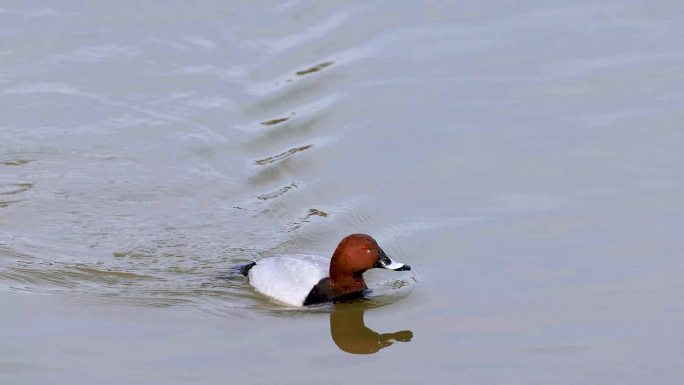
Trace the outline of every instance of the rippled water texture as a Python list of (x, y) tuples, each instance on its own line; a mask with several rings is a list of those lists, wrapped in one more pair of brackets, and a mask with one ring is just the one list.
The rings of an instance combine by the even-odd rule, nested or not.
[[(684, 375), (683, 234), (684, 224), (684, 7), (678, 2), (327, 2), (288, 1), (250, 5), (246, 2), (9, 2), (0, 3), (0, 306), (0, 383), (24, 384), (59, 383), (357, 383), (636, 384), (679, 384)], [(411, 274), (371, 271), (365, 277), (376, 294), (366, 302), (290, 310), (255, 293), (242, 278), (228, 275), (231, 267), (262, 256), (285, 253), (331, 254), (341, 237), (352, 232), (371, 233), (390, 256), (414, 267)]]

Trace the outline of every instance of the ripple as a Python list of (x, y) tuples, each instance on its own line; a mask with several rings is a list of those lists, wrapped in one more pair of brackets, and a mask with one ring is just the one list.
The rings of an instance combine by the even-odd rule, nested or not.
[(306, 215), (302, 218), (295, 221), (289, 223), (287, 232), (292, 232), (298, 229), (304, 225), (310, 222), (312, 217), (328, 218), (329, 214), (322, 210), (312, 208), (308, 209)]
[(318, 72), (334, 64), (336, 62), (332, 61), (328, 61), (313, 66), (304, 70), (297, 71), (296, 74), (298, 76), (302, 76)]
[[(144, 257), (135, 252), (117, 252), (117, 260), (133, 258), (137, 261), (129, 268), (112, 268), (89, 264), (54, 262), (36, 262), (30, 256), (20, 255), (0, 245), (0, 255), (22, 257), (10, 266), (5, 266), (0, 272), (0, 284), (9, 290), (46, 294), (68, 294), (68, 300), (83, 303), (101, 304), (106, 303), (165, 308), (189, 307), (224, 316), (244, 316), (240, 309), (249, 309), (274, 315), (296, 316), (313, 313), (329, 313), (334, 308), (331, 304), (302, 308), (291, 308), (278, 303), (256, 292), (244, 276), (230, 272), (230, 267), (255, 258), (259, 253), (255, 250), (246, 250), (247, 258), (230, 257), (218, 263), (211, 263), (187, 256), (172, 261), (156, 258), (152, 262), (149, 257), (144, 261), (139, 260)], [(368, 284), (371, 291), (368, 297), (359, 301), (370, 307), (384, 306), (408, 295), (415, 281), (408, 278), (396, 278), (377, 274), (369, 275)], [(311, 208), (307, 216), (326, 216), (323, 211)], [(189, 264), (178, 269), (178, 260)], [(220, 271), (228, 272), (221, 276)]]
[(0, 161), (0, 165), (7, 166), (20, 166), (31, 162), (34, 160), (28, 159), (11, 159), (13, 160), (9, 160), (1, 162)]
[[(307, 101), (314, 101), (313, 96), (323, 94), (334, 89), (333, 84), (340, 78), (335, 76), (335, 71), (331, 71), (325, 75), (309, 77), (305, 75), (315, 72), (318, 72), (330, 65), (317, 69), (318, 65), (303, 70), (285, 73), (285, 74), (259, 82), (247, 85), (246, 90), (250, 95), (261, 98), (255, 106), (261, 110), (271, 107), (279, 108), (284, 104), (298, 103), (298, 100), (308, 98)], [(294, 79), (292, 75), (298, 76)]]
[(104, 45), (81, 47), (74, 51), (61, 55), (56, 56), (57, 61), (65, 61), (81, 63), (95, 63), (114, 58), (130, 57), (139, 56), (142, 52), (137, 45), (124, 46), (109, 44)]
[(288, 120), (294, 116), (295, 114), (293, 111), (289, 116), (278, 118), (271, 119), (266, 121), (260, 122), (261, 125), (270, 126), (282, 123)]
[(330, 215), (324, 211), (311, 208), (313, 209), (309, 209), (305, 219), (307, 219), (313, 216), (326, 217), (327, 217)]
[(323, 17), (318, 18), (308, 25), (305, 29), (296, 31), (292, 33), (284, 35), (280, 34), (272, 38), (266, 38), (255, 41), (248, 44), (261, 51), (267, 51), (275, 54), (286, 53), (298, 48), (314, 42), (318, 40), (323, 40), (336, 30), (344, 28), (360, 11), (359, 9), (339, 9), (325, 18)]
[(264, 201), (270, 200), (278, 197), (286, 193), (292, 189), (296, 188), (299, 186), (294, 182), (291, 183), (278, 189), (277, 190), (259, 195), (258, 194), (257, 199)]
[(254, 162), (255, 165), (259, 165), (261, 166), (271, 164), (280, 161), (289, 157), (295, 154), (306, 150), (314, 146), (310, 144), (311, 145), (306, 145), (298, 147), (292, 148), (279, 154), (273, 156), (258, 160)]
[(209, 64), (202, 64), (200, 65), (188, 65), (172, 71), (166, 74), (167, 75), (207, 76), (211, 76), (219, 79), (220, 80), (235, 80), (245, 75), (247, 69), (237, 66), (226, 67)]
[[(252, 186), (256, 187), (265, 185), (270, 186), (276, 183), (282, 183), (287, 180), (297, 179), (300, 180), (313, 165), (308, 157), (302, 158), (295, 155), (313, 147), (313, 144), (303, 146), (298, 146), (274, 156), (266, 158), (253, 162), (258, 168), (255, 168), (253, 173), (248, 177), (247, 182)], [(318, 145), (324, 141), (319, 141)]]
[[(203, 310), (222, 315), (234, 314), (235, 309), (250, 309), (265, 314), (277, 317), (294, 317), (305, 316), (313, 313), (322, 314), (332, 313), (338, 305), (331, 302), (302, 307), (292, 307), (284, 305), (255, 291), (244, 276), (238, 275), (230, 277), (223, 277), (219, 279), (231, 286), (234, 290), (231, 295), (239, 295), (242, 301), (241, 305), (228, 307), (219, 305), (215, 302), (206, 302), (201, 305)], [(397, 279), (393, 279), (377, 275), (366, 279), (369, 289), (365, 297), (344, 303), (369, 309), (390, 305), (410, 295), (415, 287), (417, 280), (409, 273), (398, 273), (408, 277)]]
[(20, 260), (21, 261), (30, 260), (30, 255), (15, 250), (4, 244), (0, 244), (0, 256), (5, 257), (16, 258)]
[(60, 83), (34, 83), (32, 84), (26, 84), (13, 87), (6, 89), (0, 93), (0, 95), (27, 95), (51, 93), (70, 95), (84, 95), (78, 89), (69, 85)]
[(129, 286), (135, 281), (155, 278), (137, 273), (100, 269), (91, 266), (60, 263), (53, 263), (28, 261), (7, 267), (0, 273), (0, 278), (12, 281), (31, 284), (39, 292), (39, 285), (48, 285), (57, 288), (80, 289), (87, 292), (92, 284), (106, 291), (108, 287), (116, 286), (118, 287)]
[(285, 140), (290, 141), (301, 138), (300, 140), (310, 140), (311, 134), (325, 128), (324, 124), (330, 115), (331, 109), (338, 97), (335, 95), (328, 95), (310, 103), (298, 106), (286, 117), (282, 117), (260, 122), (261, 126), (259, 130), (251, 129), (245, 129), (245, 131), (253, 131), (255, 135), (248, 144), (256, 149), (266, 145), (270, 146), (274, 142)]
[(4, 186), (0, 185), (0, 195), (12, 195), (21, 193), (29, 190), (34, 187), (34, 183), (17, 183), (13, 184), (4, 185)]

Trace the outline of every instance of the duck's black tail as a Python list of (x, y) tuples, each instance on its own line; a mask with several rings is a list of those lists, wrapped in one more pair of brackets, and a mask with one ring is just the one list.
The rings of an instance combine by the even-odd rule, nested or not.
[(256, 265), (256, 263), (254, 262), (250, 262), (250, 263), (242, 265), (238, 265), (232, 268), (231, 269), (232, 272), (236, 274), (240, 274), (246, 276), (247, 276), (249, 271), (252, 267)]

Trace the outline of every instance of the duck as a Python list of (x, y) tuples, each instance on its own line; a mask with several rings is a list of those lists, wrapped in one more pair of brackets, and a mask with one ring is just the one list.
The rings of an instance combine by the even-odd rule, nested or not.
[(250, 284), (258, 292), (282, 304), (297, 307), (301, 307), (330, 302), (344, 302), (363, 297), (367, 287), (362, 274), (373, 267), (397, 271), (411, 271), (410, 265), (394, 261), (385, 253), (374, 238), (366, 234), (351, 234), (341, 240), (330, 259), (315, 255), (295, 254), (266, 257), (238, 267), (238, 272), (247, 277)]

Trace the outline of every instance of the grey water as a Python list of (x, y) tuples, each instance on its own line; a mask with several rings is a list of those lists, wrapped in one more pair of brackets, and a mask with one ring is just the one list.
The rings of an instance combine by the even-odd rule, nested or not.
[[(411, 384), (427, 382), (459, 384), (681, 384), (684, 366), (684, 3), (674, 1), (370, 2), (251, 2), (209, 1), (85, 2), (0, 1), (0, 384), (352, 383)], [(357, 303), (292, 310), (258, 294), (240, 277), (225, 277), (231, 267), (263, 256), (290, 253), (330, 255), (341, 238), (356, 231), (373, 235), (390, 257), (412, 265), (410, 276), (370, 270), (365, 279), (381, 296)]]

